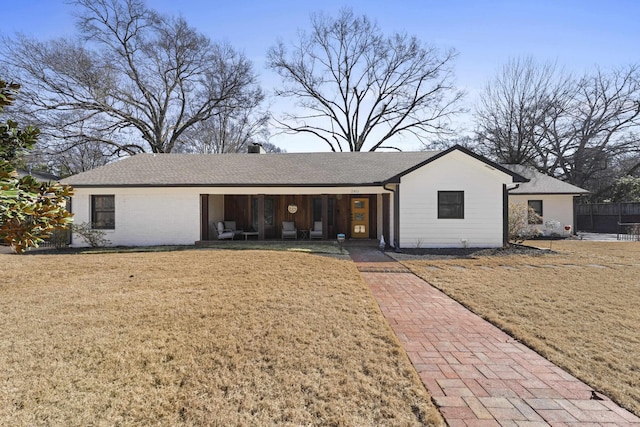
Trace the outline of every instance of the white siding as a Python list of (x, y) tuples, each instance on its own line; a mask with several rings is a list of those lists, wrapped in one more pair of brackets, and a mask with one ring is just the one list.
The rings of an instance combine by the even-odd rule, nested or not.
[[(512, 180), (511, 176), (492, 168), (484, 163), (459, 151), (454, 151), (449, 154), (434, 161), (402, 177), (400, 187), (400, 233), (399, 245), (404, 248), (427, 247), (501, 247), (503, 243), (503, 184), (510, 184)], [(464, 219), (438, 219), (438, 191), (464, 191)]]
[[(194, 244), (200, 237), (200, 190), (196, 188), (122, 188), (98, 189), (76, 188), (72, 207), (75, 223), (90, 222), (91, 218), (90, 195), (111, 194), (115, 196), (115, 230), (103, 230), (111, 245), (137, 246), (152, 245)], [(73, 235), (73, 246), (87, 246), (79, 236)]]
[(533, 194), (531, 195), (509, 195), (509, 202), (522, 205), (525, 210), (529, 200), (542, 200), (543, 210), (543, 222), (548, 221), (555, 221), (559, 222), (559, 227), (554, 230), (546, 229), (545, 223), (537, 226), (544, 234), (557, 233), (563, 235), (570, 233), (564, 230), (565, 225), (571, 226), (572, 230), (574, 229), (573, 218), (573, 195), (553, 195)]

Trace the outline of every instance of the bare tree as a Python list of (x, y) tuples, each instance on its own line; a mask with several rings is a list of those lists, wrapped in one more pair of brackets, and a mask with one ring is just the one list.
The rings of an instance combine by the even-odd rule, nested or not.
[(367, 145), (371, 152), (381, 147), (392, 137), (405, 134), (412, 134), (421, 139), (430, 134), (447, 132), (450, 117), (459, 111), (458, 104), (462, 94), (454, 89), (452, 67), (455, 51), (443, 51), (423, 45), (416, 37), (396, 33), (386, 38), (380, 29), (365, 16), (356, 17), (351, 10), (343, 9), (336, 19), (322, 15), (312, 15), (310, 33), (302, 32), (289, 52), (282, 41), (268, 51), (268, 67), (276, 71), (282, 78), (283, 86), (275, 92), (278, 96), (294, 98), (298, 107), (304, 109), (299, 113), (284, 114), (277, 122), (286, 132), (311, 134), (325, 141), (333, 151), (362, 151)]
[(265, 144), (269, 135), (267, 125), (270, 117), (265, 111), (257, 111), (257, 105), (252, 107), (226, 111), (223, 111), (212, 117), (196, 124), (185, 133), (186, 139), (181, 151), (210, 154), (247, 152), (247, 146), (253, 143)]
[(171, 152), (184, 141), (185, 131), (219, 113), (262, 101), (263, 97), (250, 62), (242, 55), (226, 44), (216, 44), (187, 24), (183, 18), (162, 16), (145, 6), (143, 0), (74, 0), (74, 4), (79, 8), (78, 19), (79, 36), (75, 38), (40, 41), (19, 35), (4, 40), (3, 59), (17, 79), (24, 84), (25, 105), (33, 106), (27, 112), (49, 141), (64, 141), (63, 149), (88, 143), (99, 143), (107, 155), (129, 155), (149, 151), (158, 153)]
[[(637, 136), (640, 114), (640, 78), (638, 66), (629, 66), (606, 73), (599, 69), (578, 79), (568, 77), (556, 72), (553, 66), (536, 64), (532, 59), (510, 61), (497, 78), (487, 86), (475, 114), (479, 147), (486, 154), (501, 162), (528, 164), (543, 172), (596, 192), (608, 188), (616, 177), (613, 173), (612, 165), (620, 165), (619, 158), (635, 158), (633, 154), (640, 153), (640, 141)], [(625, 162), (629, 170), (621, 172), (627, 174), (640, 166)]]
[(566, 112), (566, 117), (563, 124), (559, 125), (561, 131), (549, 132), (553, 162), (546, 165), (547, 169), (554, 172), (575, 185), (584, 186), (595, 184), (601, 174), (606, 173), (614, 158), (640, 152), (640, 141), (633, 132), (640, 124), (640, 76), (637, 65), (615, 70), (608, 74), (598, 69), (591, 75), (585, 76), (576, 82), (571, 106)]
[(36, 149), (25, 156), (27, 167), (36, 170), (42, 170), (50, 172), (59, 177), (66, 177), (75, 174), (93, 169), (97, 167), (105, 165), (117, 158), (105, 151), (104, 145), (94, 141), (88, 141), (82, 144), (76, 144), (63, 141), (58, 141), (55, 143), (48, 143), (38, 144)]
[(570, 98), (571, 79), (557, 70), (554, 64), (538, 64), (531, 57), (522, 59), (512, 59), (502, 69), (499, 75), (487, 84), (475, 112), (476, 130), (479, 147), (483, 153), (504, 163), (538, 165), (546, 143), (546, 122), (563, 112)]
[(436, 138), (427, 142), (423, 142), (422, 145), (421, 150), (425, 151), (438, 150), (445, 150), (452, 147), (456, 145), (471, 149), (475, 149), (478, 146), (477, 139), (473, 136), (461, 134), (454, 134), (446, 137)]

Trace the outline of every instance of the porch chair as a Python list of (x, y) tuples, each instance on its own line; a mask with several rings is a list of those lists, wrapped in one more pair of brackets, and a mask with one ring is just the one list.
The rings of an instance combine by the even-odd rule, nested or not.
[(228, 230), (233, 231), (235, 237), (241, 236), (243, 232), (243, 229), (237, 229), (236, 226), (236, 222), (234, 221), (224, 221), (224, 228)]
[(216, 232), (218, 240), (229, 239), (233, 240), (235, 236), (235, 232), (229, 229), (226, 229), (223, 222), (219, 221), (214, 229)]
[(297, 230), (293, 221), (283, 221), (282, 224), (282, 241), (286, 238), (290, 238), (297, 239)]
[(321, 239), (323, 238), (322, 223), (322, 221), (314, 221), (313, 229), (309, 232), (310, 239), (315, 239), (313, 238)]

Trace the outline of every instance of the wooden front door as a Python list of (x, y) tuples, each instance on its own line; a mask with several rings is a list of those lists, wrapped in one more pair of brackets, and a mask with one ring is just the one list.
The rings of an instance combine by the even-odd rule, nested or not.
[(351, 203), (351, 238), (369, 238), (369, 198), (352, 198)]

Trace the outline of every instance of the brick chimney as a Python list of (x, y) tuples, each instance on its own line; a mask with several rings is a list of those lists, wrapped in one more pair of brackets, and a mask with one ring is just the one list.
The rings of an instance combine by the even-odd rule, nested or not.
[(266, 152), (260, 143), (253, 143), (252, 144), (248, 146), (248, 153), (253, 153), (262, 154), (266, 153)]

